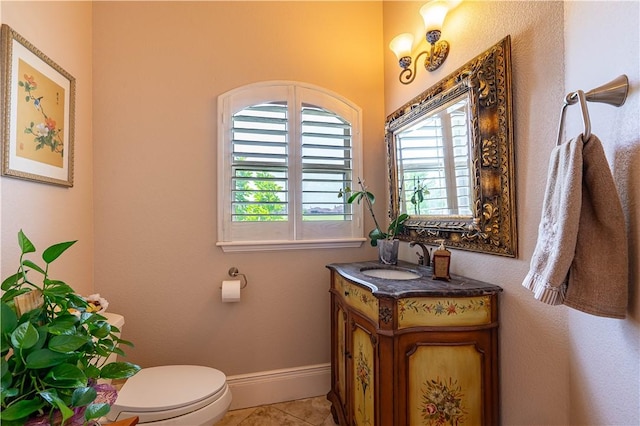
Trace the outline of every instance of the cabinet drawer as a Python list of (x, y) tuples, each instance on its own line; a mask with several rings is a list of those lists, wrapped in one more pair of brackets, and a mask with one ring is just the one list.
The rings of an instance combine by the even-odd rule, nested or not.
[(346, 280), (340, 276), (335, 276), (334, 281), (334, 288), (339, 294), (348, 306), (357, 310), (370, 320), (377, 324), (378, 323), (379, 307), (378, 299), (374, 297), (371, 292)]
[(398, 329), (421, 326), (465, 326), (491, 324), (492, 318), (492, 305), (490, 296), (479, 296), (475, 297), (435, 298), (427, 297), (421, 297), (401, 299), (397, 301)]

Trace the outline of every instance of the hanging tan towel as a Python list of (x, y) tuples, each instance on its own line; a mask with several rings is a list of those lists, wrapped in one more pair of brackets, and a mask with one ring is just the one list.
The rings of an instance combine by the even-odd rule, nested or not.
[(628, 247), (625, 220), (621, 202), (601, 142), (596, 136), (591, 135), (583, 150), (582, 197), (579, 226), (574, 258), (569, 273), (569, 280), (564, 305), (595, 315), (616, 318), (625, 318), (628, 300)]
[(563, 304), (590, 314), (615, 318), (625, 318), (628, 300), (628, 257), (627, 234), (622, 206), (600, 140), (593, 134), (585, 144), (580, 136), (555, 148), (552, 152), (541, 220), (538, 231), (538, 239), (531, 262), (530, 270), (523, 282), (523, 286), (533, 291), (535, 299), (552, 305)]
[(541, 220), (539, 225), (537, 242), (530, 264), (530, 270), (522, 284), (533, 292), (536, 299), (548, 304), (555, 305), (563, 303), (569, 270), (574, 257), (574, 250), (576, 246), (581, 204), (582, 178), (582, 168), (583, 162), (582, 153), (583, 143), (581, 138), (577, 138), (555, 147), (551, 154)]

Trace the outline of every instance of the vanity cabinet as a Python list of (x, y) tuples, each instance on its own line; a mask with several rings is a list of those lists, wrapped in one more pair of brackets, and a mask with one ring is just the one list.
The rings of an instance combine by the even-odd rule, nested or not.
[(335, 422), (343, 426), (460, 425), (480, 425), (493, 426), (499, 424), (498, 296), (502, 289), (494, 285), (454, 275), (450, 282), (431, 280), (431, 269), (402, 262), (397, 266), (418, 272), (422, 277), (409, 280), (396, 280), (366, 276), (362, 271), (382, 267), (376, 262), (347, 263), (327, 265), (331, 272), (331, 389), (327, 396), (332, 405), (332, 412)]

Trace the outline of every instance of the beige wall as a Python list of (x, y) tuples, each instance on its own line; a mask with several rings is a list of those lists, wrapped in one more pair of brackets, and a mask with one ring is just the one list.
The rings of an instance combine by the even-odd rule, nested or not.
[(34, 2), (2, 1), (2, 20), (76, 79), (75, 140), (75, 176), (73, 189), (5, 177), (0, 178), (1, 256), (0, 275), (4, 278), (17, 270), (19, 255), (17, 233), (21, 228), (38, 249), (37, 257), (31, 258), (41, 264), (40, 252), (52, 244), (75, 239), (80, 240), (54, 263), (50, 271), (51, 277), (65, 281), (82, 294), (91, 294), (93, 290), (93, 157), (92, 134), (92, 77), (91, 4), (86, 2)]
[[(98, 2), (93, 5), (94, 66), (95, 212), (96, 251), (95, 262), (96, 289), (108, 296), (113, 310), (126, 315), (126, 337), (136, 342), (130, 356), (144, 366), (171, 363), (195, 363), (214, 366), (232, 375), (329, 362), (329, 326), (328, 263), (373, 258), (371, 249), (326, 249), (225, 254), (216, 246), (217, 208), (217, 130), (216, 119), (217, 95), (241, 85), (264, 80), (291, 80), (307, 82), (337, 92), (359, 105), (363, 111), (365, 179), (384, 188), (383, 104), (382, 5), (376, 2), (192, 2)], [(239, 304), (222, 304), (219, 287), (233, 265), (246, 275), (249, 283)], [(379, 204), (379, 214), (383, 215), (384, 203)]]

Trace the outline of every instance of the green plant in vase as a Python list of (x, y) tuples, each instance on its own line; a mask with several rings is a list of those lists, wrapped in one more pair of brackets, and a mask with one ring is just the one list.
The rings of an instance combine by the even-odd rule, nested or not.
[(21, 230), (17, 235), (21, 253), (17, 272), (3, 280), (1, 287), (3, 292), (0, 305), (1, 322), (0, 326), (1, 364), (0, 422), (4, 425), (77, 425), (88, 424), (108, 413), (117, 395), (114, 388), (107, 384), (97, 384), (98, 379), (124, 379), (132, 376), (140, 370), (140, 366), (127, 362), (104, 363), (111, 353), (125, 355), (119, 345), (134, 345), (118, 336), (118, 328), (110, 325), (105, 317), (96, 312), (95, 304), (88, 302), (65, 283), (49, 276), (49, 265), (77, 241), (54, 244), (42, 252), (43, 268), (25, 256), (36, 252), (36, 248)]
[(363, 199), (374, 222), (375, 227), (368, 235), (370, 239), (371, 246), (376, 247), (379, 240), (392, 240), (404, 230), (404, 222), (409, 218), (406, 213), (401, 214), (391, 220), (386, 232), (382, 231), (373, 210), (373, 205), (375, 202), (375, 198), (374, 194), (368, 191), (363, 181), (358, 177), (358, 183), (361, 189), (360, 191), (354, 191), (349, 187), (340, 190), (337, 197), (341, 198), (347, 196), (347, 203), (351, 204), (354, 202), (360, 203)]
[(413, 193), (410, 201), (414, 206), (415, 214), (420, 216), (420, 205), (424, 200), (426, 195), (430, 195), (430, 191), (427, 188), (426, 179), (421, 182), (419, 177), (413, 177), (414, 183)]

